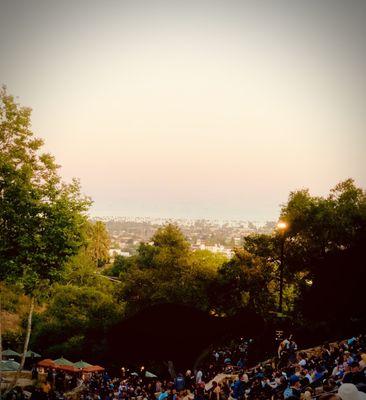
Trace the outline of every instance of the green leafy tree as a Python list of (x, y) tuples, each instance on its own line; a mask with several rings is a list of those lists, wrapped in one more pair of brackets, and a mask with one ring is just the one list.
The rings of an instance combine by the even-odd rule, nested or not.
[(222, 265), (228, 261), (228, 259), (226, 255), (219, 253), (214, 253), (208, 250), (197, 250), (192, 252), (191, 259), (193, 268), (201, 269), (208, 272), (212, 274), (216, 274), (218, 270)]
[(87, 228), (87, 234), (88, 240), (87, 244), (86, 251), (89, 255), (97, 267), (101, 267), (109, 262), (109, 258), (110, 238), (104, 223), (100, 221), (94, 222), (89, 222)]
[(133, 311), (146, 307), (147, 305), (168, 302), (179, 302), (180, 294), (180, 287), (185, 284), (181, 279), (183, 271), (189, 267), (190, 252), (190, 248), (189, 244), (177, 226), (169, 224), (157, 230), (151, 240), (153, 244), (141, 243), (136, 256), (134, 265), (124, 276), (124, 286), (123, 288), (124, 296), (128, 302), (129, 308)]
[(280, 242), (281, 238), (280, 235), (272, 234), (252, 234), (243, 238), (243, 248), (248, 252), (256, 256), (271, 262), (277, 262), (280, 257)]
[(327, 197), (321, 197), (311, 196), (308, 190), (303, 190), (290, 193), (289, 201), (283, 206), (280, 217), (288, 223), (288, 230), (287, 234), (289, 250), (294, 249), (294, 257), (288, 256), (288, 266), (294, 270), (304, 270), (311, 271), (319, 259), (323, 259), (327, 254), (339, 250), (349, 249), (366, 240), (366, 195), (364, 190), (356, 187), (351, 178), (336, 185)]
[(77, 253), (84, 240), (83, 232), (86, 221), (85, 213), (91, 201), (80, 194), (80, 187), (77, 181), (67, 184), (62, 181), (58, 173), (58, 168), (52, 156), (41, 152), (43, 141), (35, 137), (31, 129), (31, 110), (16, 103), (13, 96), (9, 95), (4, 87), (0, 92), (0, 251), (1, 279), (21, 283), (24, 292), (31, 298), (23, 354), (19, 368), (23, 367), (30, 337), (35, 299), (41, 299), (47, 288), (61, 278), (65, 262), (71, 256)]
[(122, 282), (121, 291), (121, 296), (127, 303), (127, 312), (135, 312), (152, 304), (167, 303), (186, 304), (196, 306), (207, 311), (210, 307), (208, 299), (208, 289), (218, 270), (224, 261), (224, 257), (220, 255), (215, 255), (207, 251), (193, 252), (188, 242), (178, 227), (171, 223), (157, 230), (151, 240), (152, 244), (142, 243), (139, 248), (136, 256), (128, 260), (123, 260), (121, 278)]
[(118, 278), (121, 277), (128, 272), (130, 268), (134, 265), (135, 261), (135, 257), (134, 256), (130, 257), (122, 256), (121, 255), (117, 255), (114, 260), (112, 265), (108, 268), (103, 271), (105, 275), (114, 277)]
[[(284, 250), (285, 308), (287, 312), (293, 310), (299, 313), (306, 305), (313, 304), (311, 297), (319, 299), (321, 291), (327, 293), (326, 281), (333, 277), (335, 272), (335, 263), (329, 261), (336, 253), (339, 261), (345, 255), (345, 251), (358, 248), (362, 243), (366, 243), (366, 202), (365, 191), (357, 187), (351, 178), (336, 185), (327, 197), (312, 196), (307, 188), (290, 193), (287, 203), (283, 205), (279, 219), (287, 223), (287, 229), (282, 233), (276, 229), (271, 235), (250, 235), (244, 238), (244, 249), (259, 258), (273, 270), (272, 291), (275, 297), (278, 292), (278, 268), (280, 261), (281, 243), (284, 239)], [(319, 296), (314, 296), (314, 290), (319, 286)], [(350, 265), (350, 271), (359, 267)], [(336, 283), (342, 281), (338, 279), (333, 285), (334, 288)], [(336, 275), (342, 276), (339, 270)]]
[(79, 251), (79, 253), (69, 259), (65, 266), (65, 271), (63, 277), (61, 281), (65, 286), (72, 285), (80, 287), (93, 287), (99, 290), (106, 291), (113, 291), (113, 284), (103, 277), (96, 268), (95, 264), (88, 253), (87, 253), (84, 248)]
[(253, 234), (245, 237), (243, 243), (244, 249), (257, 258), (261, 260), (262, 265), (265, 265), (267, 272), (272, 276), (268, 286), (274, 301), (272, 309), (274, 313), (279, 302), (280, 278), (281, 251), (282, 245), (284, 250), (283, 260), (284, 264), (284, 280), (286, 284), (283, 291), (283, 309), (287, 315), (291, 314), (294, 310), (295, 306), (297, 289), (304, 274), (301, 272), (303, 267), (298, 267), (304, 265), (304, 256), (306, 256), (302, 247), (295, 241), (290, 239), (287, 231), (284, 232), (274, 229), (271, 234)]
[(123, 305), (117, 304), (114, 300), (113, 291), (110, 286), (97, 288), (93, 286), (79, 286), (70, 284), (68, 285), (56, 285), (53, 291), (51, 299), (46, 310), (42, 313), (37, 314), (35, 320), (35, 331), (33, 337), (33, 341), (41, 351), (56, 356), (60, 354), (74, 358), (78, 357), (82, 358), (87, 353), (89, 354), (96, 353), (99, 348), (98, 339), (103, 337), (110, 327), (123, 316)]
[[(365, 274), (366, 268), (364, 255), (364, 248), (366, 241), (366, 192), (362, 189), (357, 187), (351, 178), (336, 185), (327, 197), (319, 197), (311, 196), (308, 190), (304, 190), (291, 193), (287, 204), (282, 207), (281, 217), (287, 221), (289, 226), (287, 243), (288, 253), (286, 260), (286, 268), (291, 271), (299, 271), (301, 278), (299, 282), (298, 310), (305, 313), (307, 318), (330, 321), (332, 318), (339, 321), (340, 315), (347, 320), (352, 319), (359, 319), (366, 312), (361, 294), (364, 290), (363, 283), (366, 278)], [(340, 297), (335, 293), (341, 293)]]
[(273, 298), (270, 289), (270, 285), (272, 278), (272, 270), (258, 257), (254, 256), (245, 250), (237, 248), (232, 259), (226, 262), (218, 271), (218, 275), (211, 288), (211, 294), (213, 308), (215, 313), (221, 315), (234, 315), (244, 308), (249, 308), (261, 314), (266, 314), (268, 311), (273, 309)]

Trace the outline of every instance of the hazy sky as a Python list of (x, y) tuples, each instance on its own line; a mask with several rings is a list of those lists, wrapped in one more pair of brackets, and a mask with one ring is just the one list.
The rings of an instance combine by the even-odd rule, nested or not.
[(122, 215), (268, 219), (277, 217), (280, 204), (286, 201), (290, 190), (307, 187), (315, 194), (324, 194), (340, 180), (353, 176), (359, 186), (366, 187), (366, 1), (338, 0), (201, 1), (197, 0), (66, 1), (0, 0), (0, 79), (22, 104), (33, 107), (33, 130), (46, 141), (46, 147), (62, 166), (61, 173), (65, 179), (80, 178), (84, 192), (94, 198), (93, 213), (101, 215)]

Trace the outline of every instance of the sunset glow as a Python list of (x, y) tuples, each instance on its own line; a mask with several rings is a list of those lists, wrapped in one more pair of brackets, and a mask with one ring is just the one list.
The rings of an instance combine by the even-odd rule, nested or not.
[(1, 79), (11, 92), (19, 95), (19, 102), (33, 107), (33, 128), (37, 135), (45, 139), (46, 146), (62, 166), (62, 174), (65, 179), (80, 177), (84, 191), (94, 199), (93, 214), (101, 214), (234, 218), (275, 218), (289, 191), (309, 186), (315, 194), (324, 194), (335, 182), (353, 176), (360, 185), (366, 185), (364, 164), (366, 87), (365, 72), (366, 3), (361, 1), (344, 2), (338, 1), (307, 2), (217, 1), (110, 1), (48, 2), (31, 0), (26, 2), (1, 1), (0, 23)]

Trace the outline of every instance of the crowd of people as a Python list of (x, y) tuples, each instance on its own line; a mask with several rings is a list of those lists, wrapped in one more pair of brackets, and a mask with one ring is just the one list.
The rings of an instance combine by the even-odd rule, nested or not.
[[(338, 343), (328, 344), (309, 351), (298, 351), (296, 343), (291, 336), (279, 342), (277, 357), (251, 368), (247, 367), (247, 355), (250, 341), (242, 339), (237, 342), (234, 347), (230, 346), (213, 350), (207, 363), (193, 371), (189, 370), (179, 373), (173, 378), (168, 379), (148, 378), (142, 373), (131, 373), (123, 368), (119, 377), (113, 378), (106, 372), (78, 377), (49, 370), (46, 380), (31, 395), (31, 400), (61, 400), (73, 397), (82, 400), (263, 400), (268, 399), (275, 400), (310, 399), (331, 400), (359, 400), (366, 399), (366, 335), (360, 335)], [(23, 400), (18, 394), (9, 400)], [(73, 388), (73, 392), (67, 392)]]

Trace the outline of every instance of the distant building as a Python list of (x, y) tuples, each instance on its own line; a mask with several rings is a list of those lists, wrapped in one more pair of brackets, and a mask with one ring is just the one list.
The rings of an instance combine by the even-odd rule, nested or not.
[(113, 260), (114, 260), (116, 256), (120, 256), (129, 257), (132, 255), (129, 252), (123, 251), (120, 249), (109, 249), (109, 255), (112, 261)]
[(201, 245), (193, 245), (191, 246), (192, 250), (207, 250), (213, 253), (218, 254), (216, 253), (222, 254), (230, 258), (233, 256), (233, 252), (231, 249), (227, 248), (222, 245), (218, 245), (216, 244), (212, 246), (207, 245), (203, 244), (199, 244)]
[(242, 238), (238, 237), (235, 237), (234, 240), (234, 244), (237, 246), (241, 244)]

